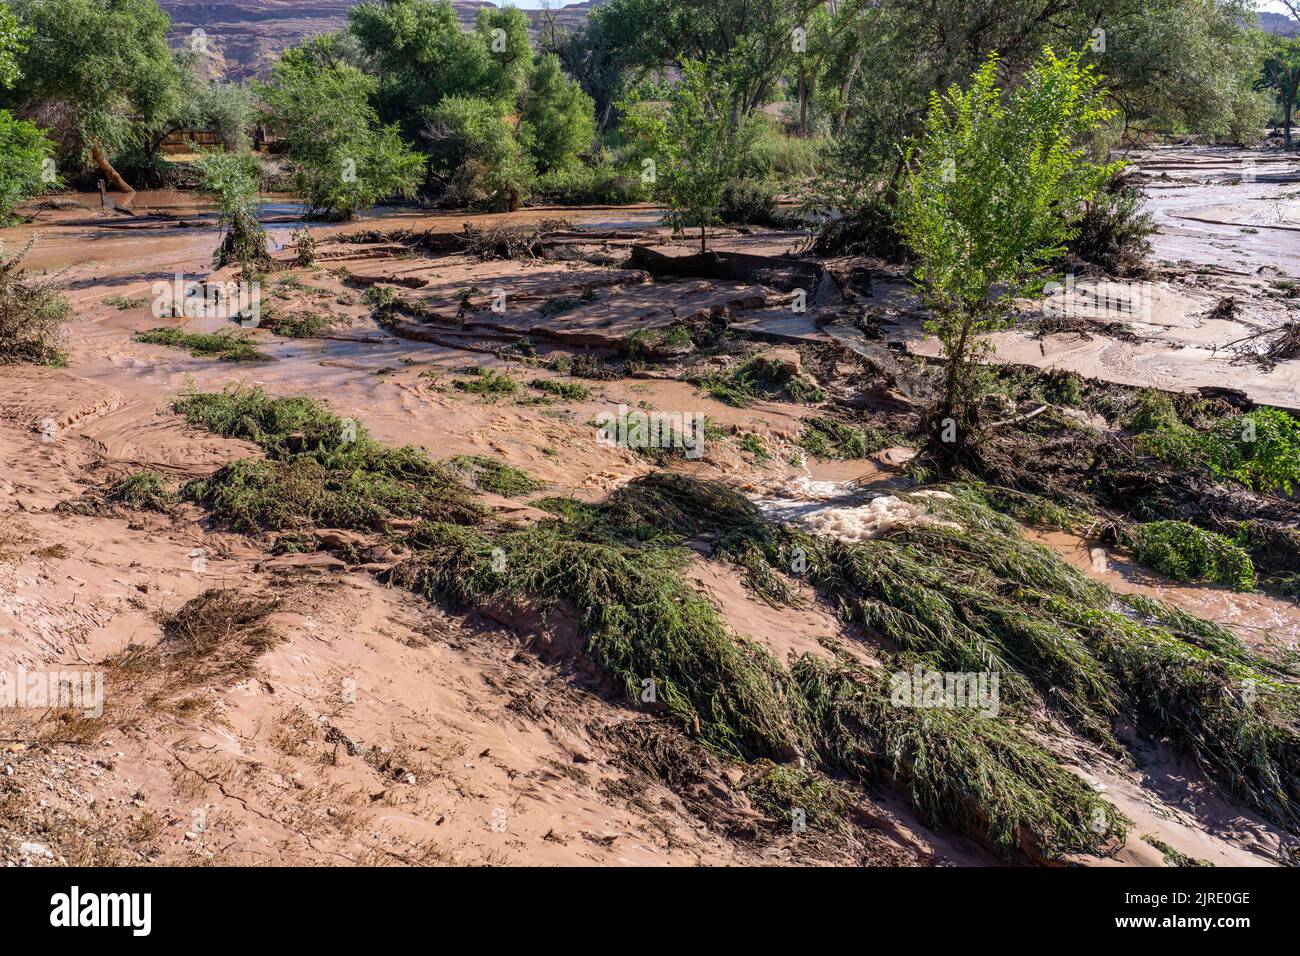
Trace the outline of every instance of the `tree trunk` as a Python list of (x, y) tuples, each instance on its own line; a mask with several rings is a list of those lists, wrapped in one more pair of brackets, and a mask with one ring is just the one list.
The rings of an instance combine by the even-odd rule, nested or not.
[(860, 66), (862, 58), (862, 51), (860, 45), (855, 51), (849, 69), (841, 86), (840, 93), (841, 109), (836, 119), (835, 130), (837, 134), (842, 133), (846, 121), (849, 108), (849, 99), (856, 74)]
[(1285, 147), (1289, 151), (1292, 147), (1292, 123), (1294, 104), (1294, 99), (1286, 104), (1284, 120), (1284, 125)]
[(125, 181), (108, 160), (100, 144), (96, 142), (91, 145), (92, 158), (97, 166), (116, 191), (126, 194), (128, 204), (135, 197), (135, 190)]
[(800, 136), (806, 138), (808, 134), (807, 125), (807, 117), (809, 94), (809, 90), (802, 62), (800, 66), (799, 83), (799, 97), (800, 101), (799, 130)]
[(701, 255), (707, 251), (706, 246), (706, 226), (702, 223), (700, 227), (701, 249)]

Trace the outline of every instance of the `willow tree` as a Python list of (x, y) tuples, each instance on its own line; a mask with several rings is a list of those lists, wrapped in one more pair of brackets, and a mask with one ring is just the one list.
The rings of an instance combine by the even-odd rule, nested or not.
[(733, 111), (737, 90), (729, 64), (684, 60), (679, 63), (681, 78), (667, 93), (667, 102), (657, 101), (628, 102), (625, 107), (627, 126), (646, 148), (655, 196), (669, 209), (667, 220), (676, 232), (698, 227), (701, 253), (707, 252), (707, 226), (719, 221), (719, 211), (725, 189), (737, 176), (756, 136), (755, 121), (747, 117), (735, 118)]

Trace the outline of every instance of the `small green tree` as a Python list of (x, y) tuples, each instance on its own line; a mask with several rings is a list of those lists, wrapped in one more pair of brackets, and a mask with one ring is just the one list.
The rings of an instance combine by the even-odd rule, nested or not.
[(251, 272), (262, 273), (274, 264), (266, 250), (266, 232), (256, 216), (260, 205), (260, 176), (257, 158), (250, 154), (238, 154), (216, 150), (203, 153), (195, 164), (200, 174), (200, 190), (214, 198), (218, 204), (220, 225), (223, 229), (223, 238), (214, 256), (214, 269), (236, 264)]
[(701, 254), (707, 250), (706, 227), (719, 221), (719, 210), (726, 187), (738, 174), (758, 132), (754, 120), (732, 112), (737, 93), (727, 71), (716, 63), (684, 60), (680, 62), (681, 79), (668, 93), (666, 109), (662, 103), (642, 101), (626, 103), (627, 124), (648, 148), (648, 161), (655, 194), (669, 209), (668, 220), (676, 231), (699, 228)]
[(518, 130), (518, 137), (523, 148), (533, 160), (539, 173), (543, 174), (570, 167), (577, 162), (579, 154), (591, 147), (595, 138), (594, 104), (575, 82), (564, 75), (558, 57), (552, 53), (540, 57), (533, 72)]
[(964, 91), (955, 85), (943, 95), (933, 94), (922, 137), (907, 156), (910, 167), (899, 202), (899, 228), (918, 261), (914, 274), (932, 315), (925, 327), (942, 342), (945, 368), (943, 388), (931, 436), (937, 450), (958, 453), (978, 426), (981, 357), (989, 348), (981, 335), (1009, 326), (1012, 302), (1041, 282), (1041, 273), (1076, 232), (1075, 222), (1084, 201), (1098, 193), (1115, 168), (1089, 160), (1080, 143), (1088, 132), (1111, 117), (1092, 69), (1080, 67), (1078, 52), (1060, 59), (1047, 47), (1020, 84), (1010, 90), (999, 89), (997, 56), (991, 54)]
[(1274, 37), (1273, 48), (1265, 60), (1259, 80), (1255, 84), (1255, 89), (1274, 91), (1278, 104), (1283, 109), (1285, 145), (1288, 150), (1292, 147), (1292, 128), (1294, 112), (1300, 88), (1300, 38)]

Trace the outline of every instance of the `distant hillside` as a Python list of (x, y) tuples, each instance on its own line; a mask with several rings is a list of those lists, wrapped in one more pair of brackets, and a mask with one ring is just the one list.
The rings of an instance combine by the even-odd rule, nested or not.
[(1267, 12), (1260, 12), (1261, 29), (1268, 33), (1295, 36), (1300, 35), (1300, 22), (1290, 18), (1283, 14)]
[[(209, 75), (240, 78), (264, 73), (276, 59), (279, 51), (313, 34), (336, 31), (345, 26), (347, 9), (362, 0), (184, 0), (159, 0), (161, 6), (173, 20), (172, 39), (177, 46), (199, 35), (210, 56)], [(572, 31), (585, 23), (587, 12), (598, 0), (587, 0), (555, 10), (557, 24), (560, 29)], [(472, 25), (478, 8), (495, 5), (486, 0), (451, 0), (463, 24)], [(535, 29), (540, 25), (541, 11), (528, 10)]]

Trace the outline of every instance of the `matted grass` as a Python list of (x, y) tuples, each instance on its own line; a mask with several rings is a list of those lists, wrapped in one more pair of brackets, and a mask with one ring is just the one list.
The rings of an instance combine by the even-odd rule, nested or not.
[(320, 403), (303, 397), (271, 398), (258, 388), (236, 388), (217, 393), (194, 393), (183, 396), (173, 406), (191, 422), (225, 436), (245, 439), (262, 447), (267, 459), (244, 459), (228, 464), (210, 476), (188, 483), (183, 495), (211, 509), (215, 521), (239, 531), (279, 530), (307, 524), (329, 527), (379, 529), (388, 518), (420, 518), (469, 523), (482, 521), (486, 513), (449, 465), (431, 460), (422, 449), (412, 446), (393, 447), (376, 442), (360, 424), (336, 416)]
[(136, 333), (133, 338), (138, 342), (184, 349), (196, 357), (209, 357), (231, 362), (254, 361), (267, 357), (256, 348), (249, 334), (224, 331), (213, 333), (189, 333), (178, 327), (166, 327)]

